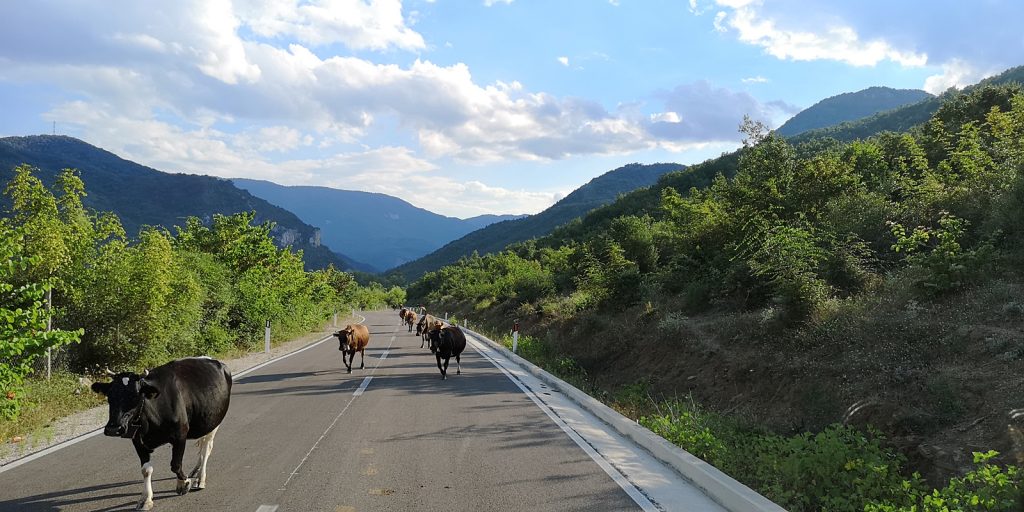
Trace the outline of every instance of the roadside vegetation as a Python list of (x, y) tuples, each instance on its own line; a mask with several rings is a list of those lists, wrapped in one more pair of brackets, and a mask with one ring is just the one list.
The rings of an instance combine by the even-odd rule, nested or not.
[[(556, 373), (584, 381), (591, 392), (791, 510), (935, 511), (939, 510), (1021, 510), (1022, 427), (1006, 416), (1020, 404), (1024, 372), (1024, 98), (1019, 85), (983, 85), (962, 93), (947, 93), (930, 119), (906, 132), (884, 132), (852, 143), (820, 138), (793, 145), (754, 122), (744, 123), (745, 147), (740, 152), (662, 178), (654, 188), (629, 195), (540, 239), (512, 245), (500, 253), (470, 257), (426, 275), (408, 288), (411, 300), (503, 332), (518, 318), (525, 333), (520, 351)], [(710, 168), (720, 173), (705, 184), (696, 179)], [(669, 185), (689, 181), (696, 186), (683, 190)]]
[[(254, 214), (214, 215), (212, 219), (187, 218), (174, 232), (158, 227), (145, 227), (132, 239), (125, 234), (117, 215), (87, 210), (82, 204), (86, 186), (75, 170), (61, 172), (54, 191), (48, 190), (28, 166), (20, 166), (5, 190), (12, 206), (0, 223), (0, 415), (0, 435), (5, 442), (29, 433), (46, 436), (44, 426), (55, 419), (99, 403), (97, 398), (77, 381), (79, 377), (100, 374), (104, 368), (141, 371), (180, 357), (201, 355), (230, 356), (262, 348), (264, 322), (271, 321), (274, 341), (282, 341), (320, 327), (334, 312), (402, 304), (405, 290), (373, 283), (361, 287), (351, 274), (330, 268), (309, 272), (303, 270), (303, 252), (274, 246), (270, 223), (253, 225)], [(46, 351), (52, 349), (55, 375), (47, 382), (43, 368)], [(46, 296), (49, 292), (53, 307), (48, 313)], [(52, 329), (47, 330), (47, 320), (52, 317)]]

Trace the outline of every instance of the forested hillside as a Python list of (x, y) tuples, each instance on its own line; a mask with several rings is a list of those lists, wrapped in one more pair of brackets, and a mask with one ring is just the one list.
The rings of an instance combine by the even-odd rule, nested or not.
[(612, 202), (621, 194), (653, 184), (663, 174), (681, 169), (683, 165), (667, 163), (649, 165), (631, 164), (608, 172), (590, 181), (540, 213), (519, 219), (498, 222), (464, 236), (421, 258), (395, 268), (393, 272), (411, 280), (417, 279), (426, 272), (454, 262), (460, 258), (474, 253), (485, 254), (499, 251), (509, 244), (548, 234), (558, 226), (578, 217), (593, 209)]
[(440, 215), (412, 205), (398, 198), (383, 194), (308, 186), (284, 186), (260, 180), (233, 179), (234, 184), (260, 198), (294, 213), (306, 223), (320, 227), (323, 243), (359, 261), (367, 262), (378, 271), (384, 271), (434, 251), (446, 243), (492, 223), (520, 217), (512, 215), (487, 215), (464, 220)]
[[(303, 270), (303, 253), (275, 247), (270, 223), (255, 224), (253, 214), (215, 215), (208, 224), (195, 217), (185, 218), (173, 232), (160, 227), (145, 227), (130, 237), (116, 214), (88, 209), (82, 202), (89, 192), (77, 171), (66, 170), (57, 175), (52, 191), (26, 166), (18, 166), (3, 191), (9, 205), (0, 221), (0, 252), (8, 264), (0, 266), (0, 293), (5, 297), (0, 311), (0, 332), (5, 336), (0, 348), (0, 420), (15, 420), (26, 401), (21, 384), (47, 348), (68, 346), (55, 353), (57, 371), (95, 374), (101, 368), (142, 370), (182, 356), (215, 355), (250, 350), (262, 345), (264, 322), (271, 322), (275, 338), (281, 340), (320, 327), (332, 313), (350, 307), (378, 307), (401, 304), (406, 296), (401, 288), (360, 287), (350, 274), (330, 268), (309, 272)], [(54, 332), (46, 332), (45, 291), (51, 291)]]
[(885, 87), (872, 87), (857, 92), (845, 93), (825, 99), (798, 113), (777, 129), (776, 133), (785, 137), (790, 137), (810, 130), (828, 127), (841, 123), (856, 120), (905, 105), (917, 103), (932, 96), (925, 91), (906, 89), (896, 89)]
[[(0, 180), (5, 182), (13, 178), (15, 166), (26, 164), (36, 167), (38, 177), (48, 186), (53, 186), (61, 169), (78, 168), (89, 193), (82, 198), (83, 206), (99, 211), (116, 213), (129, 236), (134, 236), (141, 227), (148, 225), (169, 228), (182, 223), (186, 217), (195, 216), (209, 222), (215, 214), (230, 215), (254, 210), (256, 223), (273, 222), (271, 233), (279, 247), (289, 245), (304, 251), (306, 264), (312, 269), (325, 268), (330, 265), (343, 269), (367, 270), (366, 266), (319, 244), (317, 229), (301, 221), (293, 214), (233, 186), (228, 180), (199, 175), (166, 173), (129, 161), (72, 137), (41, 135), (37, 136), (0, 138)], [(5, 207), (10, 205), (9, 199), (2, 198), (0, 204)]]
[(411, 299), (505, 333), (515, 318), (524, 329), (523, 352), (554, 371), (578, 380), (644, 424), (792, 510), (1021, 510), (1022, 427), (1009, 413), (1019, 408), (1024, 375), (1024, 93), (1018, 84), (1000, 85), (1014, 70), (997, 80), (930, 100), (936, 107), (920, 123), (913, 120), (927, 109), (907, 106), (909, 118), (888, 121), (911, 130), (877, 132), (862, 140), (804, 139), (797, 145), (755, 123), (744, 124), (747, 146), (737, 153), (661, 178), (655, 187), (634, 192), (541, 239), (512, 245), (496, 255), (474, 256), (429, 273), (409, 288)]
[[(879, 113), (859, 120), (845, 122), (824, 128), (806, 131), (790, 138), (794, 144), (827, 137), (847, 142), (872, 136), (885, 131), (907, 131), (928, 121), (946, 100), (948, 94), (957, 95), (955, 91), (949, 91), (938, 97), (929, 97), (919, 102)], [(986, 86), (1016, 83), (1024, 83), (1024, 66), (1019, 66), (984, 80), (978, 84), (966, 88), (965, 92)]]

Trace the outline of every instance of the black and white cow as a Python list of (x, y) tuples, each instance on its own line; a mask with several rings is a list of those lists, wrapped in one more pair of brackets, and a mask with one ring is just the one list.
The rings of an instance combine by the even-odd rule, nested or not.
[(440, 321), (436, 321), (435, 328), (429, 332), (431, 346), (434, 347), (438, 367), (441, 372), (444, 381), (447, 377), (447, 371), (450, 357), (455, 356), (457, 363), (457, 374), (461, 374), (461, 367), (460, 356), (466, 346), (467, 341), (464, 333), (458, 326), (450, 326), (444, 327)]
[[(109, 418), (104, 430), (104, 435), (131, 439), (139, 457), (144, 481), (144, 491), (137, 510), (150, 510), (154, 504), (151, 480), (153, 468), (149, 457), (155, 449), (167, 443), (172, 445), (171, 470), (177, 475), (177, 492), (181, 495), (186, 494), (191, 488), (202, 489), (206, 486), (206, 467), (217, 429), (228, 411), (232, 381), (230, 372), (224, 364), (211, 358), (201, 357), (175, 360), (140, 375), (132, 372), (108, 373), (113, 377), (110, 383), (93, 383), (92, 390), (107, 396), (109, 407)], [(200, 458), (188, 478), (182, 470), (182, 463), (187, 439), (198, 439)]]

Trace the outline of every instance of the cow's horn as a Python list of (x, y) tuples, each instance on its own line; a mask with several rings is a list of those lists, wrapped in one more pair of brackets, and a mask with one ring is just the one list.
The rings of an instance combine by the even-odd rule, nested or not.
[(148, 369), (144, 369), (142, 376), (143, 377), (147, 377), (149, 375), (149, 371)]
[(109, 376), (116, 376), (117, 374), (108, 368), (105, 367), (104, 370), (105, 374)]

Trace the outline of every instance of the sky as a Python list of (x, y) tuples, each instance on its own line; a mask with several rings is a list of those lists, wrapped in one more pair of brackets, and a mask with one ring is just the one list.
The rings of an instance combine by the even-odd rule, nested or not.
[(537, 213), (598, 175), (631, 162), (696, 164), (738, 147), (744, 114), (774, 127), (821, 99), (878, 85), (941, 93), (1024, 63), (1024, 1), (883, 0), (317, 0), (34, 0), (0, 2), (0, 136), (57, 133), (76, 137), (128, 159), (165, 171), (270, 180), (285, 185), (311, 185), (386, 193), (435, 212), (463, 218), (488, 213)]

